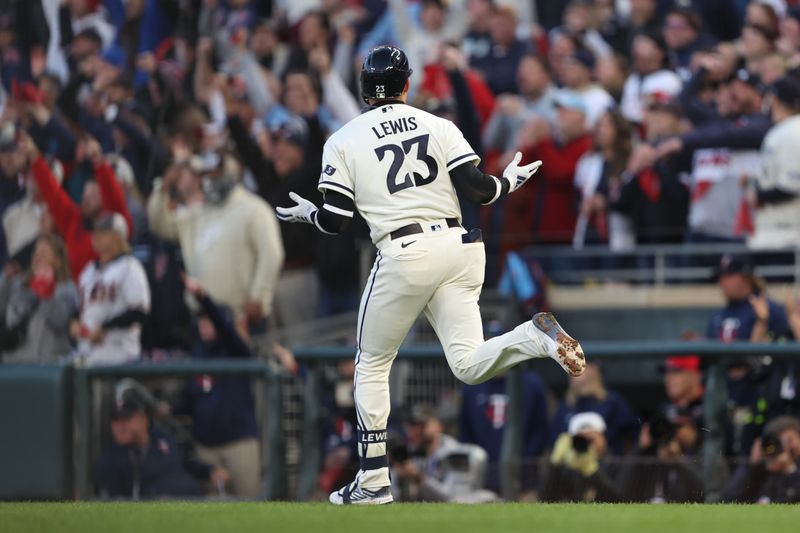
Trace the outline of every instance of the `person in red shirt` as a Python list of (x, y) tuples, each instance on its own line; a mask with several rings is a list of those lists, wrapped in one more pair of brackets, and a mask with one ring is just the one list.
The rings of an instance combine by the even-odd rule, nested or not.
[(536, 119), (525, 126), (520, 134), (519, 144), (524, 160), (539, 159), (546, 162), (530, 187), (519, 197), (509, 197), (506, 206), (505, 233), (516, 241), (506, 243), (512, 248), (531, 243), (566, 244), (571, 242), (578, 210), (578, 192), (574, 185), (574, 175), (578, 159), (591, 148), (592, 141), (587, 125), (585, 104), (579, 96), (567, 91), (560, 91), (556, 96), (558, 131), (552, 133), (547, 122), (542, 119)]
[(87, 182), (84, 188), (80, 205), (76, 204), (61, 187), (33, 141), (27, 134), (21, 134), (20, 143), (28, 158), (33, 176), (46, 204), (56, 230), (66, 241), (70, 271), (76, 280), (87, 263), (96, 259), (96, 254), (92, 246), (91, 235), (91, 226), (93, 221), (104, 212), (115, 212), (124, 216), (130, 232), (132, 225), (123, 190), (115, 177), (112, 167), (105, 160), (99, 144), (94, 138), (83, 141), (85, 157), (91, 161), (94, 167), (94, 179)]

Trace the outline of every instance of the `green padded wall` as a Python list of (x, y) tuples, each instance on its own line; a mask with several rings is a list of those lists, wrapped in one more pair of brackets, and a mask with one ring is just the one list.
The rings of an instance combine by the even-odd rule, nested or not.
[(0, 365), (0, 500), (41, 499), (64, 499), (72, 497), (72, 381), (70, 368), (57, 366), (28, 366)]

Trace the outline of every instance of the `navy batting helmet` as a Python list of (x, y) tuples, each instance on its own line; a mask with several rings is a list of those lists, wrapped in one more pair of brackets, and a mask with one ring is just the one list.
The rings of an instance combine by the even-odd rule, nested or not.
[(364, 60), (360, 77), (363, 97), (365, 102), (369, 99), (383, 99), (399, 97), (403, 92), (406, 82), (412, 73), (407, 56), (401, 49), (386, 44), (372, 49)]

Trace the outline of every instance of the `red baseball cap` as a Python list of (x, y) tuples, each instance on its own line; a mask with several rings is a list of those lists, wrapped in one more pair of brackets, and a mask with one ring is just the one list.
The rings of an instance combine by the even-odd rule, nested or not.
[(701, 372), (701, 359), (696, 355), (684, 355), (680, 356), (673, 356), (667, 357), (664, 363), (661, 367), (662, 371), (684, 371)]

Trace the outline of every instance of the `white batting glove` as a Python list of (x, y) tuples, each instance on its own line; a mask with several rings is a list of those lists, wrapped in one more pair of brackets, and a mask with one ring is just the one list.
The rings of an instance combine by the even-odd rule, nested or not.
[(315, 224), (312, 217), (317, 210), (316, 205), (310, 201), (291, 191), (288, 196), (297, 204), (291, 207), (276, 207), (277, 216), (280, 220), (288, 222), (301, 222), (311, 224)]
[(509, 193), (513, 192), (521, 187), (539, 168), (542, 164), (541, 159), (526, 165), (520, 166), (519, 164), (522, 158), (521, 152), (517, 152), (514, 158), (504, 170), (502, 177), (510, 182)]

